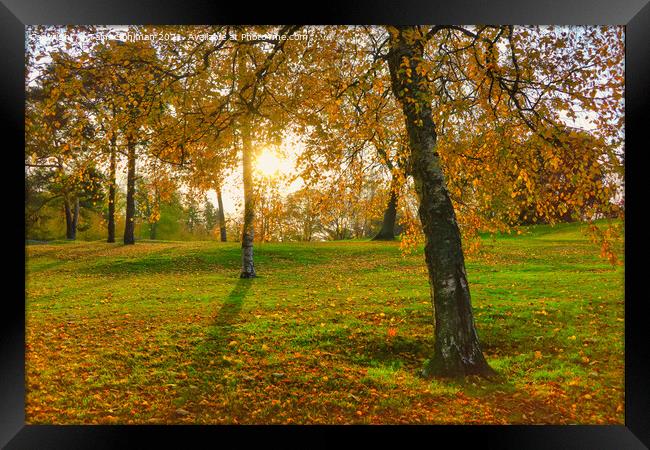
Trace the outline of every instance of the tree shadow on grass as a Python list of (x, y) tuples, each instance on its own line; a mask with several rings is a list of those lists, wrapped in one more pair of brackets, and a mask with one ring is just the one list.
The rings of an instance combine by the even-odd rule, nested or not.
[(348, 341), (346, 356), (352, 364), (365, 367), (385, 368), (394, 370), (401, 369), (413, 374), (419, 374), (425, 359), (430, 357), (433, 347), (430, 342), (418, 339), (398, 337), (390, 341), (385, 338), (371, 335), (367, 335), (358, 340)]
[[(200, 407), (199, 403), (204, 395), (220, 389), (237, 380), (228, 380), (224, 375), (225, 369), (229, 366), (236, 363), (228, 355), (233, 352), (229, 344), (233, 337), (236, 327), (236, 323), (246, 297), (255, 279), (239, 279), (214, 317), (213, 324), (207, 332), (207, 336), (204, 342), (196, 347), (189, 370), (188, 378), (182, 388), (178, 390), (178, 395), (174, 402), (174, 406), (193, 412)], [(182, 415), (175, 419), (181, 419)]]
[[(104, 279), (96, 278), (88, 281), (81, 282), (77, 281), (75, 285), (67, 284), (63, 287), (57, 286), (59, 290), (37, 295), (26, 293), (26, 299), (30, 302), (49, 302), (47, 306), (54, 306), (52, 302), (56, 302), (57, 306), (63, 308), (70, 308), (74, 306), (78, 306), (79, 302), (92, 301), (98, 297), (98, 293), (104, 296), (103, 288), (111, 285), (115, 282), (110, 279)], [(32, 287), (34, 274), (27, 276), (26, 285), (28, 289)], [(70, 302), (74, 300), (75, 304)]]
[[(430, 385), (431, 395), (439, 402), (452, 401), (460, 391), (468, 401), (476, 401), (492, 405), (496, 414), (507, 414), (512, 423), (563, 423), (569, 420), (569, 416), (563, 415), (562, 408), (565, 401), (560, 396), (554, 401), (550, 401), (555, 397), (549, 397), (526, 388), (517, 382), (518, 375), (508, 374), (505, 369), (498, 370), (496, 376), (487, 379), (474, 376), (462, 378), (422, 378), (420, 371), (425, 359), (430, 357), (433, 350), (433, 341), (419, 339), (398, 337), (392, 340), (369, 334), (357, 339), (340, 339), (331, 349), (333, 358), (346, 361), (346, 365), (355, 365), (376, 369), (375, 375), (366, 377), (363, 383), (376, 388), (387, 382), (381, 377), (387, 377), (390, 381), (390, 374), (402, 370), (418, 376), (421, 381)], [(546, 384), (540, 381), (540, 386)]]
[(226, 339), (231, 333), (234, 321), (240, 312), (246, 295), (251, 286), (254, 281), (250, 279), (241, 279), (240, 277), (216, 315), (210, 335), (212, 341), (221, 341)]
[(29, 276), (37, 273), (55, 269), (65, 264), (67, 262), (64, 260), (52, 260), (44, 262), (40, 260), (35, 260), (34, 262), (28, 257), (26, 265), (26, 275)]
[(81, 273), (96, 274), (126, 275), (137, 274), (164, 274), (184, 272), (186, 273), (211, 272), (236, 269), (240, 263), (239, 249), (234, 247), (223, 248), (215, 247), (203, 251), (198, 254), (190, 254), (176, 253), (174, 248), (164, 248), (153, 250), (149, 250), (145, 253), (135, 255), (119, 256), (97, 260), (92, 264), (80, 270)]

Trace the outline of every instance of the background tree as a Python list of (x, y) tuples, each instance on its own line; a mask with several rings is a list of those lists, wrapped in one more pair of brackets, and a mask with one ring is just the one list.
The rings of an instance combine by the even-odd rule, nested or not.
[(30, 176), (34, 169), (38, 171), (31, 184), (37, 181), (45, 184), (39, 188), (50, 192), (50, 200), (57, 198), (62, 199), (66, 226), (66, 238), (75, 240), (81, 200), (98, 199), (100, 194), (93, 184), (99, 174), (94, 168), (94, 150), (93, 143), (95, 131), (88, 118), (75, 102), (70, 99), (70, 93), (65, 87), (69, 84), (77, 85), (80, 81), (76, 78), (66, 83), (61, 82), (66, 56), (55, 52), (52, 61), (45, 69), (40, 78), (40, 86), (27, 89), (26, 120), (26, 176), (28, 185)]
[(285, 230), (285, 239), (292, 240), (305, 241), (309, 242), (316, 239), (324, 231), (320, 211), (320, 204), (321, 194), (318, 190), (308, 187), (304, 187), (288, 195), (286, 199), (285, 212), (286, 225)]
[(215, 227), (219, 222), (219, 212), (210, 201), (206, 198), (203, 205), (203, 218), (206, 229), (209, 235), (211, 235)]

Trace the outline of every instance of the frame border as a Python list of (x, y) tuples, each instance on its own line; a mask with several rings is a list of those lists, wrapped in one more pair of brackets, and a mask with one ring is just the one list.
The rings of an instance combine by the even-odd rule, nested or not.
[[(366, 442), (404, 444), (402, 433), (434, 442), (442, 438), (463, 444), (473, 443), (490, 448), (636, 449), (650, 447), (650, 391), (648, 387), (650, 351), (642, 298), (635, 295), (642, 279), (639, 265), (642, 248), (638, 245), (627, 245), (629, 238), (633, 243), (640, 228), (639, 200), (635, 192), (640, 184), (641, 154), (648, 146), (646, 133), (650, 95), (650, 0), (539, 0), (460, 0), (444, 3), (409, 0), (398, 4), (387, 0), (346, 2), (338, 0), (317, 4), (318, 9), (307, 13), (305, 7), (268, 2), (255, 7), (233, 9), (199, 0), (142, 1), (136, 4), (123, 0), (85, 2), (81, 0), (3, 0), (0, 4), (0, 49), (5, 62), (0, 93), (0, 117), (7, 130), (3, 137), (12, 137), (11, 144), (2, 139), (2, 147), (10, 162), (11, 172), (3, 177), (11, 212), (19, 217), (2, 235), (13, 244), (8, 256), (14, 263), (10, 265), (17, 273), (11, 279), (14, 289), (23, 289), (22, 298), (24, 302), (25, 259), (23, 203), (15, 191), (24, 181), (22, 172), (24, 140), (24, 32), (27, 24), (141, 24), (193, 24), (218, 23), (278, 24), (282, 23), (339, 24), (477, 23), (626, 25), (625, 131), (626, 135), (625, 168), (626, 172), (625, 269), (625, 426), (604, 425), (552, 426), (278, 426), (61, 426), (25, 425), (25, 354), (25, 303), (17, 301), (17, 295), (3, 295), (5, 313), (0, 320), (0, 358), (0, 445), (7, 448), (85, 448), (91, 445), (98, 448), (134, 447), (141, 443), (151, 445), (152, 439), (182, 445), (200, 436), (218, 444), (226, 437), (240, 444), (251, 439), (272, 439), (284, 446), (293, 442), (309, 442), (311, 446), (337, 445), (344, 438), (361, 434)], [(332, 430), (341, 436), (330, 436)]]

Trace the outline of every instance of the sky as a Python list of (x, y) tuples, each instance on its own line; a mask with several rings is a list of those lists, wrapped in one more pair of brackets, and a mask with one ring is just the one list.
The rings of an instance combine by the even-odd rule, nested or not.
[[(283, 141), (280, 152), (276, 152), (271, 149), (262, 149), (255, 162), (255, 169), (258, 176), (269, 176), (284, 175), (289, 176), (295, 173), (296, 156), (300, 153), (301, 149), (294, 144), (290, 145)], [(225, 215), (234, 214), (241, 209), (241, 203), (243, 199), (243, 190), (241, 180), (241, 170), (236, 170), (227, 177), (222, 190), (222, 197)], [(283, 193), (288, 194), (296, 191), (301, 188), (305, 183), (299, 178), (290, 183), (283, 182)], [(213, 189), (207, 192), (207, 197), (217, 208), (218, 205), (216, 193)]]

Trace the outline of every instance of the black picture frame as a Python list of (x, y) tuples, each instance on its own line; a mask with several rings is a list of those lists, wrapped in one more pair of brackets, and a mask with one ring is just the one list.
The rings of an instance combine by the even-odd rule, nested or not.
[[(394, 445), (420, 445), (421, 439), (433, 446), (452, 439), (456, 446), (470, 443), (484, 448), (515, 449), (636, 449), (650, 446), (649, 341), (641, 293), (641, 257), (645, 249), (638, 238), (644, 199), (637, 191), (643, 184), (641, 158), (649, 146), (646, 132), (650, 100), (650, 0), (628, 0), (612, 2), (605, 0), (455, 0), (450, 2), (328, 1), (320, 3), (291, 5), (269, 2), (258, 5), (242, 4), (231, 6), (203, 1), (142, 1), (138, 3), (121, 0), (86, 2), (82, 0), (3, 0), (0, 6), (0, 43), (2, 67), (0, 98), (1, 124), (7, 128), (0, 141), (5, 163), (3, 198), (5, 204), (4, 267), (16, 272), (7, 276), (1, 298), (4, 309), (0, 326), (0, 445), (7, 448), (113, 448), (153, 446), (155, 441), (187, 447), (196, 438), (220, 447), (236, 441), (238, 446), (254, 439), (266, 439), (265, 445), (331, 447), (359, 433), (366, 447), (378, 443)], [(626, 25), (626, 134), (625, 359), (625, 426), (330, 426), (244, 427), (172, 426), (25, 426), (24, 347), (25, 316), (24, 291), (24, 199), (17, 191), (23, 186), (24, 110), (24, 26), (31, 24), (202, 24), (207, 23), (285, 24), (292, 23), (319, 24), (398, 24), (417, 23), (474, 24), (478, 23), (580, 25)], [(10, 283), (14, 290), (5, 289)]]

